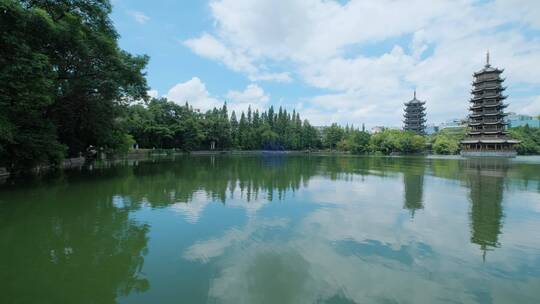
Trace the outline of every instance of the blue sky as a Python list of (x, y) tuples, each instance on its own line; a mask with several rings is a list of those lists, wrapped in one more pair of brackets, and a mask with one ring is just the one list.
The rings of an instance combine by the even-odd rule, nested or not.
[(376, 1), (355, 0), (345, 1), (301, 0), (278, 1), (270, 0), (247, 0), (173, 1), (113, 0), (112, 19), (120, 35), (120, 46), (132, 53), (149, 55), (151, 59), (147, 69), (148, 81), (153, 96), (165, 96), (179, 104), (188, 101), (203, 110), (228, 102), (230, 108), (239, 111), (252, 107), (262, 109), (275, 105), (297, 110), (317, 126), (332, 123), (401, 126), (403, 103), (410, 99), (416, 87), (419, 98), (427, 101), (429, 123), (438, 123), (456, 117), (464, 117), (467, 113), (470, 84), (473, 72), (483, 67), (486, 49), (491, 51), (492, 64), (505, 69), (509, 111), (540, 115), (540, 68), (540, 50), (540, 1), (530, 0), (500, 1), (431, 1), (423, 0), (401, 1), (384, 0)]

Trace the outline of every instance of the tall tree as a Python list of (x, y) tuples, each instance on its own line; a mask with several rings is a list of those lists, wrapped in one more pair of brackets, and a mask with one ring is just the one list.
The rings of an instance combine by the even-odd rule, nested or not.
[(324, 134), (324, 142), (326, 146), (332, 149), (335, 149), (338, 143), (339, 142), (343, 139), (345, 132), (341, 127), (334, 123), (329, 127), (325, 129)]
[(249, 143), (248, 140), (249, 125), (245, 114), (242, 111), (241, 116), (241, 118), (240, 118), (238, 130), (239, 144), (242, 149), (250, 149)]
[(239, 126), (235, 111), (233, 111), (231, 115), (230, 121), (231, 129), (231, 133), (232, 145), (234, 148), (238, 148), (239, 146)]
[(67, 146), (68, 155), (77, 155), (90, 145), (100, 146), (114, 150), (126, 143), (127, 135), (122, 117), (126, 104), (132, 100), (146, 98), (146, 81), (142, 71), (149, 59), (145, 56), (132, 56), (119, 48), (117, 42), (118, 36), (109, 18), (111, 6), (108, 0), (73, 0), (69, 1), (31, 0), (2, 0), (0, 4), (2, 53), (0, 64), (0, 75), (3, 84), (10, 83), (2, 92), (0, 127), (6, 131), (1, 131), (2, 152), (3, 166), (30, 168), (38, 164), (56, 162), (63, 153), (62, 145)]
[(0, 167), (5, 166), (11, 171), (28, 170), (39, 164), (50, 163), (58, 163), (63, 156), (64, 148), (58, 141), (54, 124), (48, 118), (48, 108), (55, 102), (54, 97), (55, 88), (54, 81), (55, 76), (53, 67), (47, 55), (46, 45), (50, 39), (54, 39), (53, 28), (50, 18), (38, 10), (27, 10), (14, 1), (0, 1), (0, 8), (0, 84), (0, 150)]

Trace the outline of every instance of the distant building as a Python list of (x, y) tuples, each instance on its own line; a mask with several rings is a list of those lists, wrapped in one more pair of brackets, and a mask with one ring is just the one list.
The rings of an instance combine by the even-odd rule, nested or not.
[(466, 128), (467, 126), (467, 119), (452, 119), (442, 123), (438, 126), (439, 130), (448, 129), (457, 129)]
[(426, 123), (425, 116), (425, 101), (421, 101), (416, 98), (416, 91), (415, 89), (413, 99), (405, 103), (404, 126), (404, 131), (412, 131), (422, 135), (425, 134), (425, 121)]
[(508, 113), (508, 116), (506, 117), (506, 121), (508, 125), (508, 128), (523, 127), (527, 125), (531, 128), (540, 128), (540, 120), (531, 116), (527, 115), (523, 115), (514, 113)]
[(504, 109), (508, 105), (502, 102), (508, 97), (502, 94), (505, 88), (502, 84), (504, 80), (501, 76), (503, 70), (491, 67), (489, 60), (489, 51), (486, 56), (486, 63), (483, 69), (478, 72), (474, 73), (474, 77), (471, 102), (469, 120), (468, 122), (469, 130), (466, 137), (461, 143), (462, 148), (461, 154), (465, 156), (516, 156), (514, 145), (519, 142), (510, 138), (506, 130), (506, 126)]
[(370, 133), (372, 134), (376, 134), (381, 132), (385, 130), (385, 127), (381, 126), (375, 126), (371, 128)]
[(439, 126), (438, 126), (434, 124), (428, 124), (425, 129), (425, 134), (430, 135), (437, 133), (439, 130)]

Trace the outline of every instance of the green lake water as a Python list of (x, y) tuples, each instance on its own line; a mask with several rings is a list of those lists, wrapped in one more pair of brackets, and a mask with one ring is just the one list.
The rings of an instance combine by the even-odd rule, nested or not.
[(0, 187), (0, 303), (313, 303), (540, 303), (540, 157), (519, 157), (511, 160), (487, 159), (273, 155), (243, 156), (184, 156), (171, 160), (140, 161), (73, 170), (37, 179), (3, 183)]

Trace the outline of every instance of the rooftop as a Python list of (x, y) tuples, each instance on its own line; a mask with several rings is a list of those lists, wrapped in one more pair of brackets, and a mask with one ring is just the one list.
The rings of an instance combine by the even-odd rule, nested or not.
[(425, 104), (425, 101), (418, 100), (416, 96), (416, 89), (414, 92), (413, 99), (406, 103), (404, 104), (406, 105), (417, 104), (421, 105)]
[(473, 74), (476, 76), (481, 74), (494, 72), (501, 73), (504, 71), (497, 68), (492, 67), (490, 63), (490, 57), (489, 50), (486, 54), (486, 63), (483, 69)]

